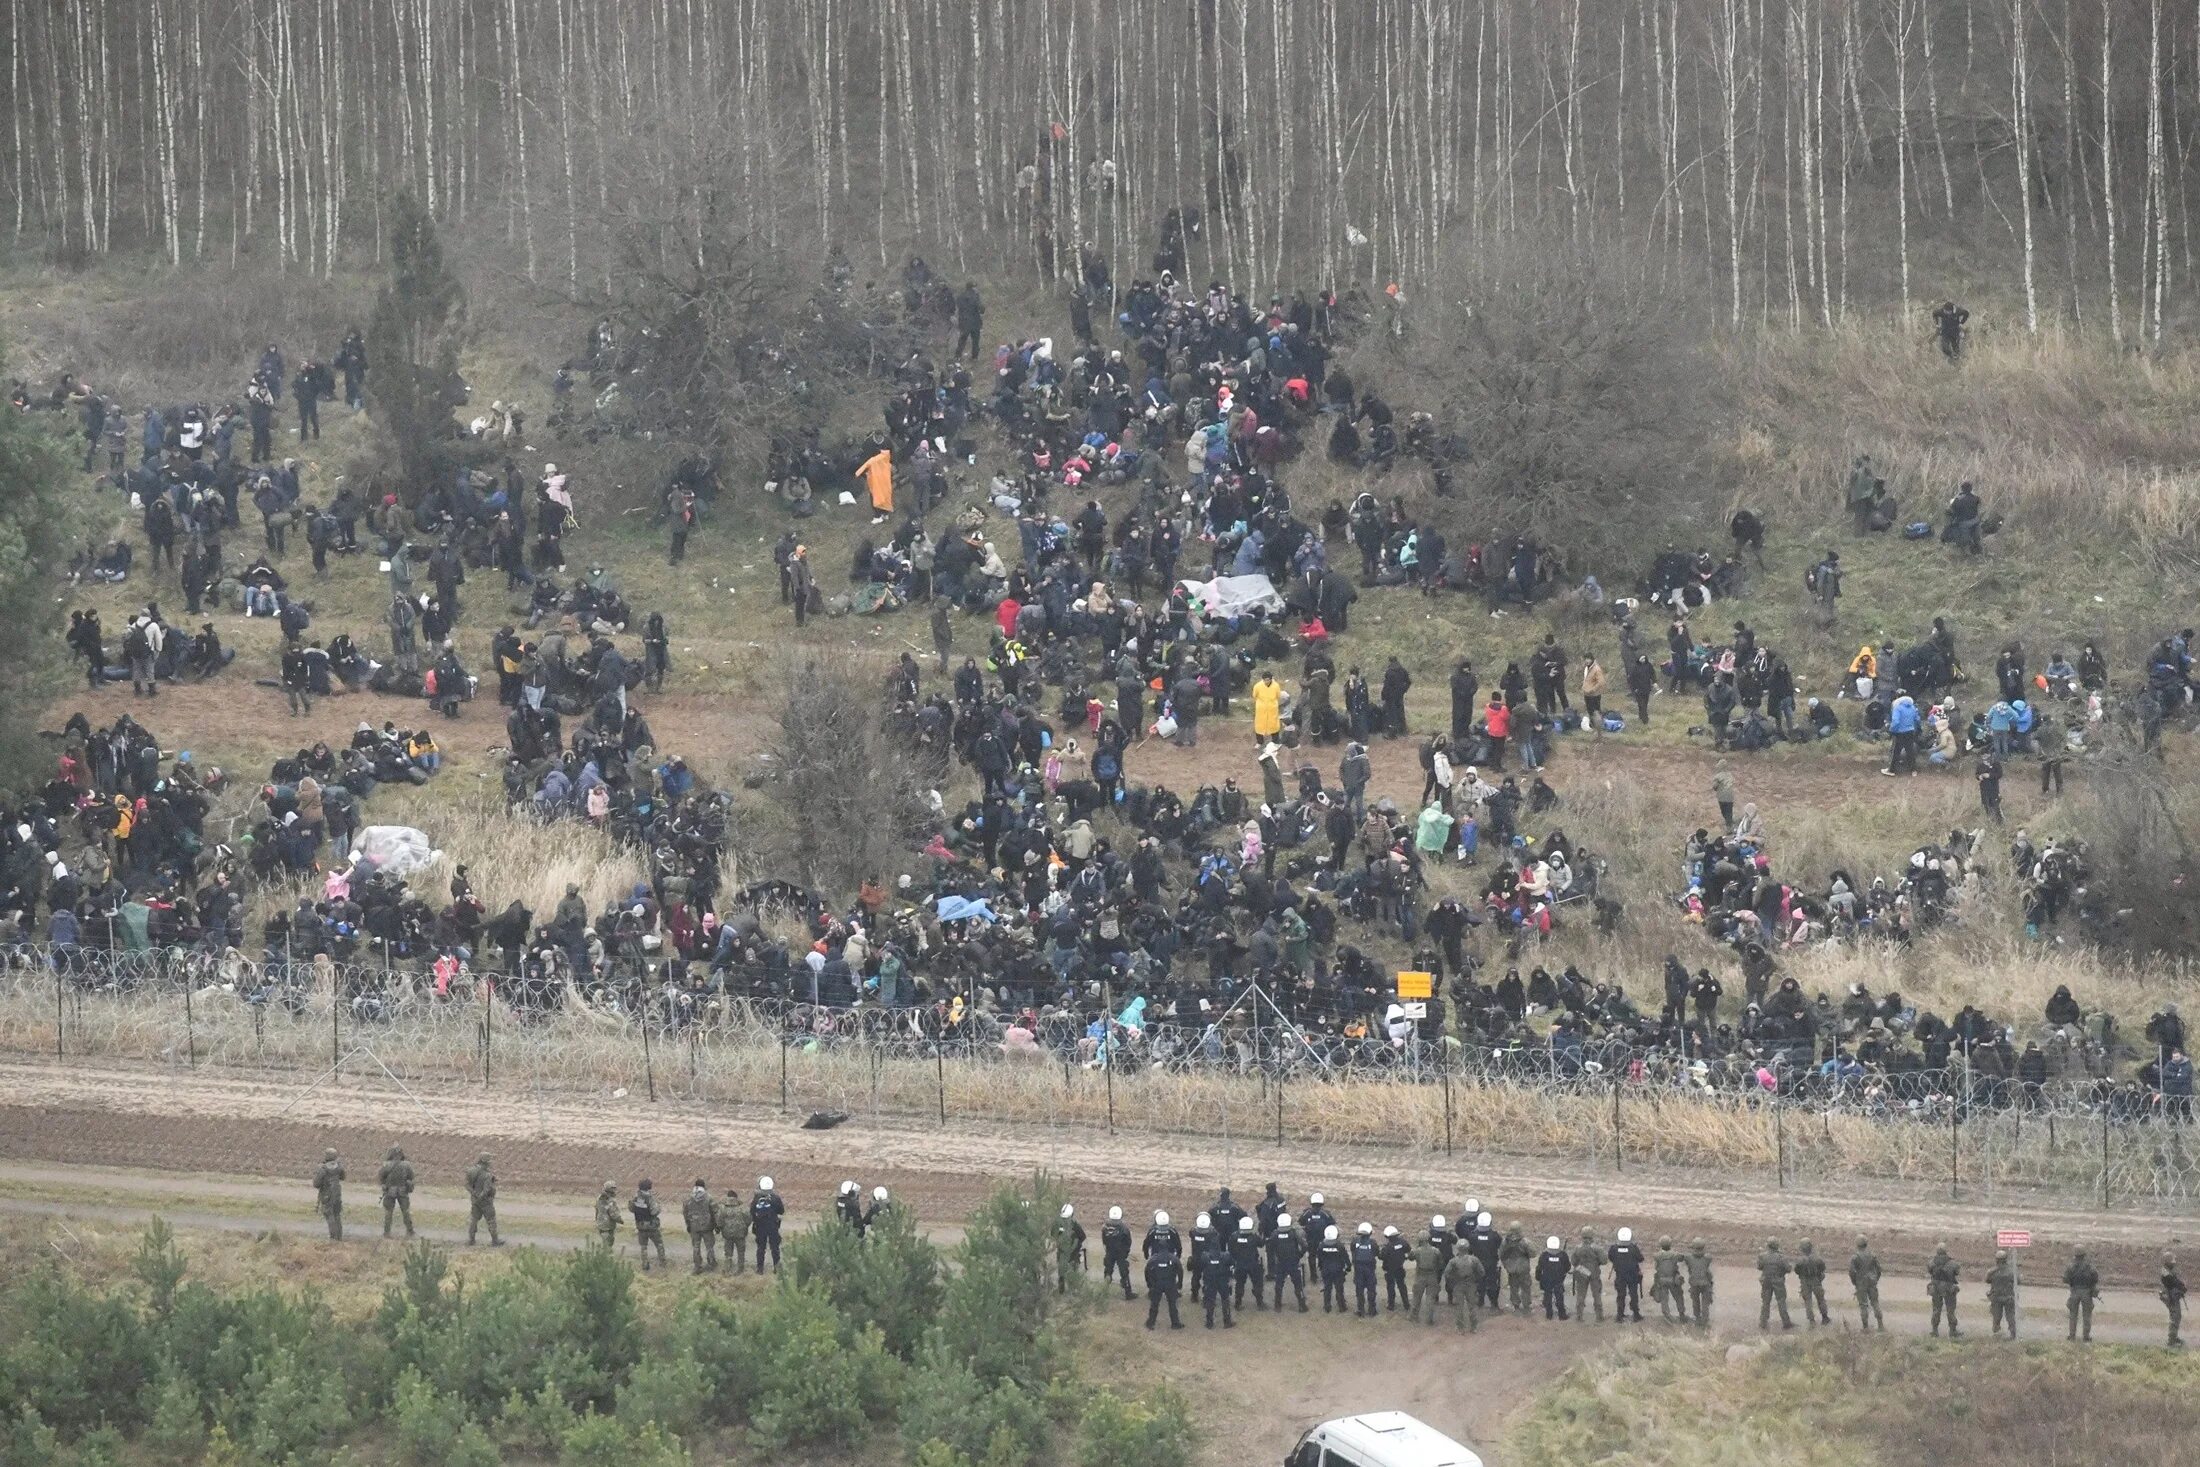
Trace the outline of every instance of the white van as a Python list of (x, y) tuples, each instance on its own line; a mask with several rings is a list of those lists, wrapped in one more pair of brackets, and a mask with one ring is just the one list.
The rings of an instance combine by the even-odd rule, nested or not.
[(1338, 1418), (1308, 1428), (1283, 1467), (1483, 1467), (1482, 1459), (1474, 1452), (1404, 1412), (1388, 1411)]

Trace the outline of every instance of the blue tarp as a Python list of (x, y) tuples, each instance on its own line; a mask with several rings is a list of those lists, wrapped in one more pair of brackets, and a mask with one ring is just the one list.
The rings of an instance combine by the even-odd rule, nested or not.
[(999, 920), (988, 903), (982, 900), (973, 900), (957, 895), (943, 895), (937, 899), (937, 916), (942, 921), (953, 921), (975, 919), (991, 924)]

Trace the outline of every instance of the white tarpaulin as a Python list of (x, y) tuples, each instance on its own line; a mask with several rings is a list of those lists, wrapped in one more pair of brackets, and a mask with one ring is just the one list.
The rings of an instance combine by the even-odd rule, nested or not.
[(1284, 603), (1269, 577), (1263, 574), (1218, 576), (1211, 581), (1185, 580), (1180, 583), (1204, 614), (1213, 617), (1231, 618), (1256, 613), (1276, 614), (1283, 610)]
[(376, 870), (397, 876), (404, 876), (429, 865), (437, 855), (427, 835), (416, 828), (395, 826), (375, 826), (363, 829), (353, 843), (353, 853)]

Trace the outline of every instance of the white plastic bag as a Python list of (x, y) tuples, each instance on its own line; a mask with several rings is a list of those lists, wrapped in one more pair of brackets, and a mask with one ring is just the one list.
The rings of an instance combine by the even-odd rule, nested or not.
[(375, 869), (396, 876), (405, 876), (429, 865), (438, 856), (427, 835), (416, 828), (397, 826), (374, 826), (363, 829), (354, 842), (354, 854)]

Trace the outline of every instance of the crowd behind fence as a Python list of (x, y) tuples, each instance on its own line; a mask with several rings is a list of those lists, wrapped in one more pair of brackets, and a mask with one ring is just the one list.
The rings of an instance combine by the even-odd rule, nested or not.
[[(739, 982), (685, 1000), (631, 990), (521, 992), (519, 980), (464, 970), (452, 975), (333, 964), (269, 964), (195, 951), (94, 952), (25, 946), (10, 950), (0, 974), (0, 1050), (90, 1066), (115, 1061), (288, 1080), (304, 1088), (341, 1073), (387, 1079), (432, 1105), (468, 1091), (573, 1098), (610, 1095), (810, 1112), (1046, 1125), (1091, 1133), (1195, 1133), (1251, 1145), (1372, 1147), (1511, 1159), (1554, 1176), (1609, 1177), (1660, 1166), (1743, 1173), (1785, 1188), (1867, 1178), (1969, 1199), (2028, 1194), (2106, 1207), (2193, 1211), (2200, 1196), (2200, 1143), (2189, 1100), (2083, 1073), (2029, 1085), (1963, 1062), (1937, 1069), (1832, 1071), (1802, 1062), (1760, 1072), (1594, 1041), (1573, 1054), (1542, 1046), (1497, 1048), (1417, 1035), (1356, 1037), (1291, 1022), (1262, 989), (1248, 985), (1206, 1021), (1095, 1025), (1068, 1013), (1017, 1026), (955, 994), (903, 1009), (736, 995)], [(1121, 1014), (1124, 997), (1104, 990), (1092, 1011)]]

